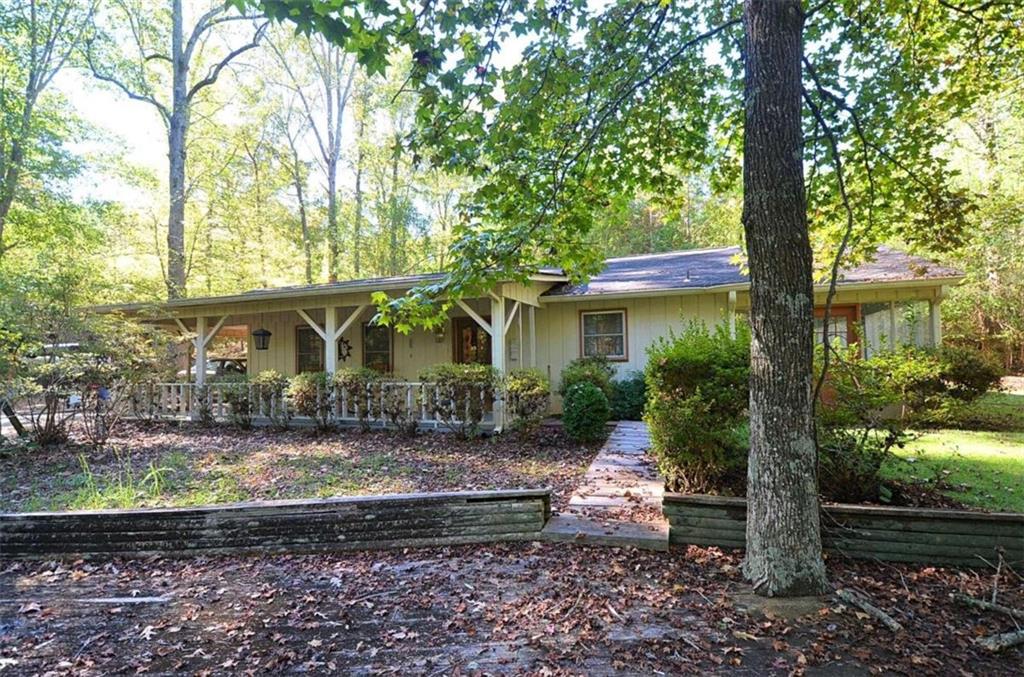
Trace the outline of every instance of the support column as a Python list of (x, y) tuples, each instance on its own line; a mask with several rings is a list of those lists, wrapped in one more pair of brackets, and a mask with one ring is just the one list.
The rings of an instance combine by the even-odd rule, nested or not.
[(336, 307), (330, 306), (325, 308), (325, 318), (324, 335), (325, 347), (325, 371), (332, 376), (336, 371), (337, 367), (337, 336), (338, 332)]
[(530, 358), (530, 366), (535, 369), (537, 365), (536, 352), (536, 326), (535, 307), (531, 305), (529, 308), (529, 327), (530, 334), (529, 338), (530, 342), (529, 352)]
[(896, 306), (896, 301), (890, 301), (889, 306), (889, 325), (890, 329), (889, 342), (890, 351), (895, 351), (898, 344), (898, 332)]
[(930, 337), (932, 346), (937, 348), (941, 346), (942, 341), (941, 320), (941, 297), (929, 302)]
[(201, 386), (205, 385), (207, 364), (207, 319), (204, 315), (196, 318), (196, 336), (193, 342), (196, 349), (196, 369), (195, 382), (197, 386)]
[(736, 315), (737, 293), (736, 291), (728, 291), (728, 306), (727, 311), (729, 332), (730, 338), (735, 339), (736, 337)]
[[(504, 377), (507, 371), (506, 364), (505, 319), (505, 298), (500, 296), (493, 296), (491, 302), (491, 324), (492, 329), (491, 336), (492, 365), (498, 372), (500, 377)], [(503, 399), (504, 393), (495, 399), (494, 412), (495, 431), (499, 432), (503, 429), (504, 421), (504, 404)]]

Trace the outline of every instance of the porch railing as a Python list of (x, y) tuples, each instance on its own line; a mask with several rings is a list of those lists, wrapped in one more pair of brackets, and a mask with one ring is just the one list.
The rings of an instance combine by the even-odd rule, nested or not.
[[(356, 395), (342, 388), (335, 388), (318, 394), (318, 401), (330, 422), (337, 425), (357, 425), (365, 423), (373, 426), (384, 427), (400, 421), (426, 427), (441, 427), (469, 420), (474, 412), (481, 416), (481, 426), (493, 428), (495, 406), (501, 399), (501, 392), (482, 388), (466, 396), (455, 398), (433, 383), (414, 381), (388, 381), (370, 386), (365, 395)], [(311, 422), (312, 417), (301, 415), (287, 397), (265, 392), (256, 385), (232, 383), (209, 383), (199, 387), (193, 383), (144, 383), (133, 391), (128, 415), (132, 418), (151, 420), (184, 420), (201, 418), (203, 410), (216, 421), (231, 420), (232, 407), (230, 395), (245, 387), (252, 419), (256, 425), (288, 420), (300, 425)]]

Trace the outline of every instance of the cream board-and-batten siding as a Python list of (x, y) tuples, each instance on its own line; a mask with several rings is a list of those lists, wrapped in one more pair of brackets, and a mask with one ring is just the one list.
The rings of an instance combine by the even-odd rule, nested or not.
[[(457, 318), (470, 318), (490, 335), (493, 365), (504, 371), (519, 367), (535, 367), (547, 375), (557, 391), (562, 368), (582, 354), (582, 319), (585, 313), (616, 311), (625, 317), (625, 357), (613, 363), (620, 376), (644, 369), (649, 346), (696, 321), (711, 326), (724, 322), (734, 333), (737, 314), (749, 312), (749, 283), (734, 260), (738, 250), (726, 248), (609, 259), (604, 270), (583, 285), (574, 285), (554, 270), (535, 275), (528, 283), (510, 282), (497, 285), (486, 296), (457, 302), (442, 331), (417, 330), (405, 335), (392, 331), (392, 372), (402, 380), (416, 380), (425, 367), (454, 360)], [(421, 282), (437, 280), (439, 276), (413, 276), (257, 291), (227, 297), (182, 300), (159, 306), (117, 306), (106, 310), (122, 310), (190, 335), (200, 360), (220, 326), (244, 326), (248, 335), (248, 369), (251, 375), (271, 368), (291, 377), (297, 370), (297, 330), (307, 326), (320, 337), (343, 337), (352, 348), (348, 360), (330, 360), (336, 347), (334, 340), (324, 343), (327, 370), (363, 365), (363, 331), (376, 312), (369, 298), (375, 290), (397, 295)], [(847, 272), (832, 303), (873, 311), (867, 339), (896, 343), (888, 327), (897, 326), (902, 338), (934, 345), (941, 341), (940, 304), (949, 287), (961, 279), (959, 272), (893, 250), (881, 249), (876, 260)], [(915, 329), (896, 322), (897, 305), (919, 302), (928, 305)], [(256, 350), (251, 332), (262, 328), (271, 332), (269, 350)], [(825, 304), (827, 288), (821, 286), (815, 289), (815, 306)], [(555, 396), (552, 408), (558, 412), (560, 403)]]

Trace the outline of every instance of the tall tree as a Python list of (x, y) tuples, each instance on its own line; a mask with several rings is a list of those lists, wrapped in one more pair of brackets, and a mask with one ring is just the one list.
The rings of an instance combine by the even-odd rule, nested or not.
[(275, 40), (272, 45), (281, 67), (287, 75), (288, 85), (294, 92), (302, 106), (316, 142), (316, 146), (326, 181), (327, 201), (327, 218), (326, 235), (328, 250), (328, 280), (338, 280), (340, 235), (338, 221), (339, 209), (338, 172), (342, 156), (344, 119), (357, 66), (356, 60), (347, 53), (320, 36)]
[[(244, 53), (258, 46), (267, 26), (255, 13), (232, 13), (228, 4), (216, 1), (186, 29), (182, 0), (170, 0), (170, 11), (154, 12), (152, 6), (139, 0), (113, 0), (105, 18), (121, 21), (128, 31), (132, 56), (117, 60), (109, 49), (102, 57), (97, 53), (95, 40), (90, 41), (87, 51), (88, 62), (93, 75), (100, 80), (114, 85), (131, 99), (144, 102), (155, 108), (166, 126), (168, 150), (168, 197), (166, 283), (168, 298), (178, 298), (186, 293), (185, 213), (187, 194), (187, 144), (194, 106), (199, 94), (216, 83), (226, 67)], [(225, 27), (239, 21), (254, 23), (249, 41), (232, 48), (208, 65), (201, 75), (193, 78), (191, 72), (213, 47), (211, 40), (218, 33), (227, 38)]]
[(8, 218), (36, 147), (40, 145), (37, 113), (40, 97), (76, 52), (96, 6), (96, 0), (27, 0), (23, 2), (5, 3), (0, 12), (0, 259), (9, 247), (5, 234)]
[(826, 592), (826, 574), (822, 555), (815, 462), (816, 452), (810, 367), (813, 357), (812, 321), (814, 304), (812, 264), (803, 169), (802, 71), (804, 11), (799, 0), (747, 0), (744, 5), (745, 61), (745, 112), (743, 162), (743, 216), (750, 270), (751, 380), (747, 550), (743, 571), (756, 590), (772, 595), (812, 595)]
[[(746, 0), (741, 17), (735, 2), (715, 0), (669, 3), (612, 3), (595, 9), (585, 0), (556, 3), (526, 0), (497, 3), (374, 3), (351, 0), (261, 0), (268, 15), (318, 31), (357, 54), (370, 72), (383, 69), (396, 46), (409, 48), (414, 63), (410, 83), (420, 91), (416, 148), (438, 165), (458, 167), (481, 181), (471, 204), (473, 220), (459, 231), (446, 280), (396, 300), (381, 299), (381, 316), (405, 331), (414, 324), (436, 325), (454, 297), (482, 291), (499, 279), (519, 279), (539, 265), (561, 265), (577, 277), (593, 271), (600, 260), (589, 237), (598, 208), (619, 192), (673, 187), (681, 171), (718, 164), (727, 173), (739, 154), (719, 151), (724, 147), (755, 155), (744, 159), (744, 225), (749, 241), (754, 302), (750, 319), (759, 336), (752, 388), (752, 426), (758, 448), (750, 475), (751, 515), (745, 572), (763, 595), (789, 595), (820, 591), (825, 583), (818, 535), (797, 544), (817, 526), (813, 435), (810, 423), (811, 346), (809, 212), (836, 235), (829, 268), (833, 285), (848, 248), (867, 250), (874, 239), (903, 230), (911, 241), (945, 247), (961, 239), (967, 200), (949, 185), (949, 172), (935, 153), (946, 122), (1011, 73), (1019, 74), (1024, 38), (1024, 8), (1018, 3), (961, 4), (950, 0), (841, 0), (808, 4), (791, 0)], [(504, 70), (493, 65), (503, 37), (530, 35), (521, 60)], [(804, 187), (800, 164), (805, 161), (813, 168)]]

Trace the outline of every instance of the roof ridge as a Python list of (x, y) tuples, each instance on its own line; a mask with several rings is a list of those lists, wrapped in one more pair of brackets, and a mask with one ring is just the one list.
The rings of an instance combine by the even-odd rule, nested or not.
[(610, 257), (603, 260), (607, 261), (617, 261), (630, 260), (692, 254), (705, 253), (735, 249), (740, 249), (739, 245), (728, 245), (728, 246), (675, 250), (664, 252), (643, 254), (629, 255), (617, 257)]

